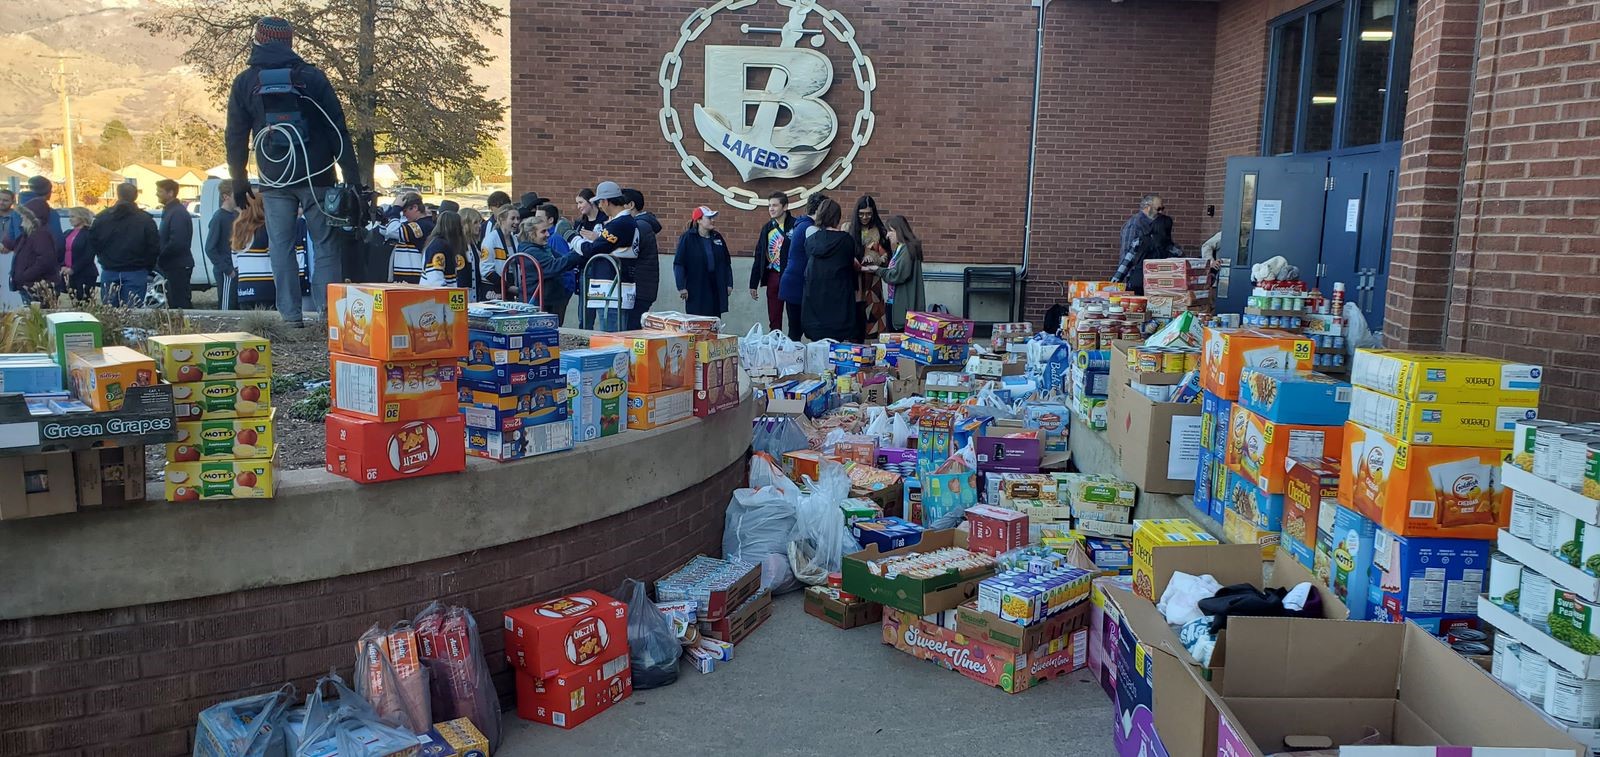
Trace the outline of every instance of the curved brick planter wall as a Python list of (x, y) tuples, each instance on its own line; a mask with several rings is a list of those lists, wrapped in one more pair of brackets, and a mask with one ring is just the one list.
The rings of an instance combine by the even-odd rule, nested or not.
[(188, 755), (196, 713), (217, 701), (273, 688), (288, 680), (305, 693), (318, 675), (336, 666), (348, 677), (353, 661), (355, 639), (371, 625), (410, 617), (437, 597), (474, 609), (500, 694), (509, 702), (511, 676), (501, 655), (500, 612), (509, 607), (587, 587), (611, 592), (628, 576), (653, 578), (698, 553), (720, 554), (725, 506), (732, 490), (744, 484), (747, 462), (742, 457), (699, 484), (617, 515), (539, 537), (444, 558), (356, 574), (184, 600), (38, 618), (0, 620), (0, 755)]

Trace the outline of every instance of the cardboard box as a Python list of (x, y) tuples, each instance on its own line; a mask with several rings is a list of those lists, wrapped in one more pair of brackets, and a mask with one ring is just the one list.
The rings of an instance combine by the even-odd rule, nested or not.
[(622, 432), (625, 428), (630, 360), (628, 350), (619, 348), (565, 350), (560, 359), (561, 370), (566, 376), (571, 405), (570, 413), (574, 437), (579, 441), (589, 441)]
[(1110, 426), (1108, 436), (1118, 456), (1123, 477), (1147, 492), (1178, 494), (1192, 492), (1200, 444), (1200, 424), (1201, 406), (1197, 403), (1157, 403), (1125, 386), (1114, 389), (1113, 403), (1117, 409), (1118, 421)]
[(949, 547), (967, 548), (967, 533), (956, 529), (925, 531), (917, 544), (883, 552), (875, 545), (869, 545), (861, 551), (844, 556), (842, 567), (843, 589), (848, 592), (869, 601), (874, 601), (918, 615), (953, 609), (975, 596), (980, 581), (994, 572), (993, 567), (976, 567), (961, 571), (951, 571), (937, 577), (922, 579), (905, 576), (886, 577), (871, 575), (866, 562), (891, 555), (927, 552)]
[(151, 336), (147, 341), (148, 348), (156, 362), (161, 376), (171, 383), (191, 383), (206, 380), (269, 377), (272, 373), (270, 341), (245, 332)]
[(1248, 479), (1230, 470), (1227, 475), (1227, 488), (1224, 498), (1224, 511), (1236, 513), (1263, 530), (1277, 532), (1282, 530), (1285, 496), (1281, 494), (1270, 494), (1258, 488)]
[(54, 515), (77, 511), (77, 484), (75, 476), (73, 454), (65, 452), (0, 456), (0, 520), (7, 520)]
[(1271, 494), (1283, 494), (1286, 483), (1285, 462), (1289, 457), (1304, 458), (1338, 457), (1342, 451), (1341, 442), (1344, 434), (1342, 426), (1318, 426), (1280, 423), (1258, 416), (1241, 403), (1233, 409), (1230, 443), (1225, 459), (1229, 469), (1244, 477), (1257, 487)]
[(1044, 442), (1042, 433), (1036, 429), (1029, 429), (1019, 423), (1010, 421), (998, 421), (976, 437), (975, 446), (979, 471), (990, 472), (1038, 473), (1043, 458)]
[(730, 359), (737, 360), (739, 354), (738, 347), (739, 338), (735, 336), (720, 335), (713, 338), (695, 338), (694, 347), (697, 364), (706, 364), (720, 362)]
[(518, 374), (534, 373), (528, 378), (533, 381), (547, 381), (554, 377), (560, 362), (559, 332), (554, 329), (541, 329), (517, 334), (503, 334), (495, 332), (469, 330), (467, 353), (460, 360), (462, 380), (474, 384), (476, 388), (521, 383), (515, 380)]
[(569, 425), (569, 406), (565, 403), (535, 407), (531, 403), (524, 405), (534, 409), (522, 410), (514, 401), (506, 410), (487, 405), (459, 404), (459, 416), (464, 417), (467, 427), (505, 433), (527, 428), (549, 425)]
[(877, 603), (864, 601), (844, 602), (831, 595), (825, 587), (808, 587), (805, 593), (804, 606), (805, 612), (841, 629), (849, 629), (880, 622), (883, 614), (883, 606)]
[(770, 592), (764, 589), (760, 589), (722, 617), (713, 619), (701, 618), (700, 623), (700, 633), (715, 639), (736, 645), (742, 642), (756, 629), (772, 616), (772, 597)]
[(1300, 459), (1292, 457), (1286, 460), (1286, 479), (1283, 512), (1283, 535), (1282, 544), (1303, 567), (1314, 568), (1315, 555), (1318, 545), (1319, 521), (1325, 508), (1336, 507), (1340, 461), (1334, 458)]
[(508, 392), (490, 392), (459, 386), (457, 392), (458, 402), (462, 409), (473, 407), (492, 409), (506, 413), (535, 414), (559, 408), (562, 419), (568, 418), (568, 404), (567, 387), (564, 380), (558, 377), (553, 381), (547, 382), (523, 384)]
[(519, 334), (538, 329), (558, 329), (558, 318), (556, 314), (544, 312), (531, 303), (499, 300), (491, 302), (475, 302), (468, 305), (468, 329), (505, 334)]
[(104, 447), (72, 452), (76, 479), (78, 507), (115, 506), (137, 503), (146, 499), (145, 464), (145, 447), (138, 445), (122, 447)]
[(1056, 643), (1025, 652), (985, 641), (927, 622), (912, 614), (892, 608), (884, 608), (882, 642), (918, 658), (933, 662), (986, 685), (999, 688), (1008, 693), (1019, 693), (1043, 681), (1063, 675), (1086, 666), (1087, 632), (1081, 629)]
[(253, 379), (204, 381), (197, 383), (171, 385), (174, 416), (178, 422), (267, 416), (271, 410), (271, 380), (266, 378)]
[[(695, 599), (699, 604), (699, 619), (703, 621), (721, 620), (729, 616), (732, 612), (741, 607), (760, 590), (761, 569), (759, 565), (742, 566), (738, 563), (731, 563), (736, 567), (742, 567), (746, 570), (738, 579), (733, 581), (724, 589), (711, 590), (707, 595)], [(689, 568), (697, 561), (714, 558), (692, 558), (684, 564), (668, 572), (664, 578), (658, 581), (658, 600), (661, 581), (670, 579), (676, 574)]]
[(1252, 518), (1234, 509), (1229, 509), (1224, 512), (1223, 527), (1225, 537), (1229, 543), (1258, 545), (1263, 561), (1271, 561), (1276, 557), (1280, 542), (1280, 531), (1261, 528)]
[(1375, 554), (1376, 524), (1359, 513), (1334, 503), (1328, 527), (1319, 531), (1313, 570), (1323, 584), (1331, 588), (1337, 597), (1348, 607), (1351, 620), (1370, 620), (1376, 614), (1370, 603), (1370, 585)]
[(112, 346), (96, 351), (79, 351), (68, 354), (71, 383), (75, 396), (95, 411), (114, 411), (121, 408), (128, 389), (137, 386), (151, 386), (157, 384), (155, 360), (127, 347)]
[(1223, 399), (1238, 400), (1240, 378), (1244, 368), (1287, 369), (1308, 372), (1313, 369), (1314, 349), (1312, 341), (1284, 331), (1248, 328), (1229, 329), (1207, 327), (1205, 331), (1205, 341), (1201, 375), (1202, 386)]
[(919, 339), (938, 344), (964, 344), (971, 341), (973, 335), (974, 321), (955, 317), (949, 314), (913, 311), (908, 313), (904, 332), (909, 339)]
[(611, 334), (594, 334), (590, 341), (591, 348), (619, 346), (628, 350), (630, 361), (628, 377), (628, 388), (631, 393), (639, 394), (691, 387), (694, 361), (692, 336), (667, 332), (641, 330)]
[(445, 722), (436, 723), (429, 733), (419, 737), (421, 744), (420, 757), (489, 757), (490, 745), (488, 740), (466, 716)]
[(467, 290), (454, 288), (432, 288), (406, 284), (330, 284), (327, 291), (329, 353), (361, 357), (382, 361), (406, 361), (465, 357), (468, 351)]
[(482, 367), (474, 373), (466, 373), (465, 366), (457, 384), (462, 388), (500, 394), (515, 394), (522, 386), (547, 384), (553, 381), (565, 381), (558, 361), (551, 361), (535, 365), (518, 364)]
[(1221, 463), (1220, 458), (1214, 456), (1209, 450), (1202, 448), (1199, 453), (1199, 459), (1197, 463), (1195, 484), (1193, 493), (1195, 509), (1221, 523), (1221, 516), (1225, 511), (1221, 498), (1215, 498), (1217, 512), (1213, 515), (1213, 492), (1216, 486), (1214, 476), (1220, 471), (1225, 482), (1227, 469)]
[(1075, 606), (1030, 625), (1022, 625), (1006, 620), (995, 614), (979, 610), (975, 602), (968, 602), (956, 608), (956, 630), (964, 636), (1022, 651), (1029, 651), (1072, 636), (1075, 632), (1087, 630), (1090, 607), (1090, 601), (1080, 601)]
[(986, 505), (966, 509), (965, 514), (969, 529), (969, 546), (974, 551), (997, 555), (1025, 546), (1029, 543), (1028, 534), (1028, 515), (1017, 511)]
[(263, 417), (204, 419), (179, 423), (176, 441), (166, 444), (166, 459), (171, 462), (188, 462), (219, 459), (256, 459), (270, 457), (276, 445), (273, 431), (276, 421), (276, 408), (269, 408), (269, 413)]
[(965, 363), (970, 353), (970, 344), (963, 342), (954, 342), (948, 343), (934, 342), (918, 338), (908, 338), (900, 347), (900, 358), (926, 366), (949, 364), (960, 364), (965, 371)]
[(1379, 527), (1375, 533), (1368, 601), (1374, 619), (1389, 622), (1412, 621), (1437, 634), (1454, 627), (1476, 627), (1476, 598), (1485, 590), (1492, 542), (1484, 540), (1429, 538), (1397, 536)]
[(130, 388), (120, 409), (107, 412), (76, 412), (34, 416), (30, 408), (30, 399), (21, 394), (0, 394), (0, 449), (7, 454), (60, 451), (129, 444), (164, 443), (177, 438), (173, 386), (165, 384)]
[(875, 518), (858, 520), (848, 525), (853, 539), (862, 547), (871, 546), (885, 552), (899, 549), (919, 543), (925, 530), (920, 524), (896, 516), (886, 516)]
[(1405, 536), (1433, 536), (1464, 539), (1493, 539), (1498, 529), (1509, 525), (1509, 506), (1507, 493), (1499, 480), (1500, 461), (1505, 452), (1503, 448), (1413, 445), (1351, 422), (1345, 425), (1345, 453), (1339, 488), (1339, 502), (1360, 512), (1395, 534)]
[(332, 409), (361, 417), (384, 422), (420, 420), (458, 414), (457, 362), (449, 359), (435, 359), (404, 361), (384, 361), (331, 353)]
[(166, 500), (170, 502), (183, 502), (222, 499), (269, 499), (275, 496), (276, 453), (271, 458), (243, 460), (214, 460), (180, 463), (168, 462), (164, 475)]
[(499, 461), (509, 461), (573, 449), (573, 426), (567, 423), (556, 422), (532, 426), (523, 426), (508, 430), (502, 430), (466, 425), (467, 455)]
[(1355, 388), (1348, 420), (1413, 444), (1510, 448), (1513, 442), (1512, 435), (1516, 421), (1537, 418), (1537, 407), (1434, 402), (1430, 403), (1407, 401), (1364, 388)]
[(624, 653), (601, 664), (538, 679), (521, 671), (515, 673), (517, 714), (524, 719), (568, 729), (577, 727), (631, 695), (633, 688), (625, 635), (620, 643)]
[(1202, 390), (1201, 396), (1202, 414), (1202, 446), (1211, 451), (1220, 459), (1228, 446), (1234, 402), (1224, 399), (1209, 391)]
[(1541, 367), (1463, 353), (1429, 352), (1411, 352), (1396, 350), (1362, 349), (1356, 351), (1351, 367), (1351, 384), (1407, 400), (1425, 403), (1467, 403), (1530, 407), (1537, 407), (1543, 371)]
[(61, 369), (60, 373), (63, 381), (67, 380), (70, 354), (79, 351), (92, 352), (100, 349), (104, 346), (102, 325), (94, 315), (81, 312), (54, 312), (45, 314), (47, 340), (50, 345), (52, 357)]
[(0, 393), (9, 392), (31, 393), (58, 392), (63, 390), (62, 369), (48, 353), (20, 353), (0, 354)]
[(549, 679), (557, 675), (608, 665), (619, 653), (626, 669), (628, 653), (627, 606), (597, 591), (589, 590), (543, 602), (517, 607), (505, 612), (503, 620), (505, 652), (509, 663), (523, 674), (540, 679)]
[(331, 473), (362, 483), (372, 483), (445, 473), (462, 472), (466, 467), (465, 423), (460, 415), (418, 421), (385, 423), (334, 413), (326, 417), (326, 469)]
[(694, 415), (694, 390), (687, 388), (681, 388), (647, 393), (634, 392), (629, 394), (628, 426), (629, 430), (649, 430), (690, 418)]
[(714, 388), (694, 390), (693, 407), (693, 414), (697, 417), (706, 417), (738, 407), (741, 403), (740, 390), (739, 386), (735, 383), (712, 387)]
[(1148, 599), (1159, 597), (1156, 586), (1164, 586), (1166, 577), (1158, 574), (1156, 554), (1172, 548), (1185, 547), (1213, 547), (1219, 544), (1218, 540), (1198, 524), (1186, 519), (1150, 519), (1137, 522), (1132, 540), (1131, 559), (1133, 570), (1135, 593)]
[(1350, 384), (1321, 374), (1250, 367), (1241, 371), (1239, 404), (1258, 416), (1275, 423), (1317, 426), (1338, 426), (1349, 420), (1352, 394)]
[(697, 362), (693, 372), (693, 388), (698, 391), (721, 387), (725, 385), (738, 383), (738, 365), (737, 358), (730, 358), (707, 362)]

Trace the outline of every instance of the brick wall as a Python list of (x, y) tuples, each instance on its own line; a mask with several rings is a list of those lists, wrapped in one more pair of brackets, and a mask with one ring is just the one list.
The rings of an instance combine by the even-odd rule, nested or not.
[(1224, 213), (1224, 186), (1227, 158), (1259, 155), (1268, 51), (1267, 25), (1272, 13), (1271, 0), (1226, 0), (1217, 6), (1215, 69), (1222, 73), (1214, 77), (1211, 95), (1204, 203), (1216, 206), (1215, 217), (1200, 216), (1204, 233), (1208, 236), (1219, 230)]
[(1593, 420), (1600, 385), (1600, 177), (1600, 4), (1589, 1), (1489, 0), (1483, 10), (1457, 240), (1451, 278), (1446, 347), (1546, 365), (1541, 413), (1551, 418)]
[(627, 576), (653, 579), (696, 553), (720, 554), (724, 512), (731, 490), (743, 485), (747, 463), (741, 459), (698, 486), (616, 516), (550, 535), (448, 558), (344, 577), (182, 601), (52, 617), (0, 621), (0, 754), (15, 757), (30, 755), (188, 755), (197, 712), (219, 701), (270, 690), (290, 680), (302, 695), (332, 666), (350, 681), (355, 639), (374, 623), (385, 625), (412, 617), (434, 598), (473, 609), (501, 697), (510, 698), (510, 673), (504, 660), (499, 618), (510, 607), (585, 588), (613, 592)]

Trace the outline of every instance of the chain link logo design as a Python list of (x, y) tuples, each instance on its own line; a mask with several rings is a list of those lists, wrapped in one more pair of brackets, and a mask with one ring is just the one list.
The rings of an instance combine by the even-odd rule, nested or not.
[[(743, 34), (779, 34), (781, 46), (735, 45), (706, 45), (704, 103), (695, 103), (692, 116), (696, 131), (709, 150), (717, 152), (738, 171), (741, 181), (763, 178), (803, 178), (827, 160), (839, 126), (837, 114), (823, 99), (835, 77), (832, 61), (821, 52), (797, 46), (806, 39), (812, 48), (821, 48), (827, 35), (849, 47), (853, 55), (852, 74), (863, 101), (853, 120), (849, 149), (825, 168), (814, 185), (801, 184), (785, 190), (793, 202), (803, 202), (812, 194), (838, 187), (852, 170), (855, 157), (871, 137), (876, 122), (870, 104), (877, 85), (873, 64), (856, 43), (855, 30), (841, 13), (820, 6), (816, 0), (774, 0), (789, 11), (784, 27), (776, 29), (741, 26)], [(658, 79), (664, 93), (659, 119), (663, 135), (679, 155), (681, 168), (698, 185), (718, 192), (730, 206), (748, 210), (765, 206), (765, 199), (735, 183), (720, 183), (708, 166), (685, 148), (683, 123), (671, 99), (682, 72), (684, 48), (698, 40), (719, 12), (744, 9), (762, 0), (720, 0), (716, 4), (695, 10), (681, 25), (678, 44), (663, 57)], [(768, 70), (767, 86), (756, 91), (746, 87), (746, 71)], [(805, 21), (814, 14), (825, 29), (805, 29)], [(781, 108), (789, 110), (788, 122), (777, 124)], [(747, 123), (746, 108), (755, 105), (754, 117)]]

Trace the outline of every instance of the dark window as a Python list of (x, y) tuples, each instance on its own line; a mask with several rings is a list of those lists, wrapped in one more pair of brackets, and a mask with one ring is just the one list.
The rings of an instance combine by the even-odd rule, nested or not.
[(1302, 150), (1306, 152), (1324, 151), (1332, 148), (1333, 142), (1336, 107), (1338, 103), (1338, 81), (1342, 51), (1344, 4), (1340, 2), (1313, 14), (1313, 33), (1315, 38), (1312, 49), (1309, 106), (1305, 123), (1306, 133)]
[(1409, 91), (1410, 73), (1417, 0), (1401, 0), (1401, 16), (1398, 21), (1394, 48), (1398, 54), (1398, 59), (1394, 67), (1393, 83), (1391, 90), (1394, 94), (1389, 100), (1390, 114), (1387, 141), (1401, 140)]
[(1270, 154), (1277, 155), (1295, 152), (1296, 123), (1299, 104), (1299, 88), (1303, 46), (1304, 19), (1297, 19), (1278, 27), (1275, 35), (1272, 97), (1273, 101), (1270, 128)]
[(1394, 38), (1396, 0), (1360, 0), (1353, 60), (1350, 73), (1350, 83), (1345, 104), (1343, 138), (1344, 146), (1351, 147), (1373, 144), (1383, 141), (1384, 116)]
[(1241, 188), (1238, 256), (1232, 263), (1239, 265), (1251, 265), (1250, 249), (1254, 227), (1254, 219), (1258, 174), (1252, 172), (1243, 174)]

